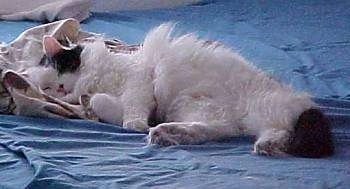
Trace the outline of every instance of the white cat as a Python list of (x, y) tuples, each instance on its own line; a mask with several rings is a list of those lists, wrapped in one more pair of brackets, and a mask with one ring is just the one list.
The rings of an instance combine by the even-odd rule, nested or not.
[[(47, 93), (70, 103), (77, 103), (80, 96), (87, 94), (92, 95), (90, 105), (101, 120), (111, 123), (123, 125), (123, 127), (143, 132), (149, 131), (149, 142), (162, 145), (195, 144), (210, 140), (214, 140), (244, 134), (253, 135), (257, 137), (254, 147), (254, 153), (269, 155), (283, 155), (287, 153), (294, 155), (308, 157), (322, 157), (334, 153), (328, 121), (319, 110), (315, 109), (316, 105), (310, 98), (308, 94), (293, 91), (289, 86), (283, 85), (252, 65), (238, 54), (226, 47), (199, 39), (193, 34), (172, 38), (171, 33), (173, 26), (169, 24), (164, 24), (149, 32), (140, 49), (130, 54), (116, 53), (109, 52), (102, 40), (92, 43), (80, 44), (82, 49), (75, 52), (80, 55), (80, 63), (75, 62), (73, 68), (66, 69), (69, 56), (69, 49), (64, 49), (55, 38), (46, 36), (43, 40), (44, 50), (49, 58), (57, 60), (50, 66), (38, 66), (29, 69), (29, 78)], [(151, 120), (155, 120), (158, 124), (154, 127), (150, 127)]]

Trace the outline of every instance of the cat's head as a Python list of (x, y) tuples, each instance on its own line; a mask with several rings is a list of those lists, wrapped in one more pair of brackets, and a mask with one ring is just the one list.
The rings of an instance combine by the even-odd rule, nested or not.
[(47, 59), (45, 63), (57, 70), (58, 74), (71, 73), (76, 72), (79, 68), (81, 64), (81, 61), (80, 56), (83, 49), (82, 46), (73, 44), (68, 41), (62, 41), (62, 43), (64, 43), (69, 46), (66, 46), (62, 45), (58, 40), (51, 36), (44, 36), (42, 42), (43, 46), (43, 50)]
[(293, 135), (292, 135), (290, 143), (288, 150), (288, 153), (295, 156), (313, 158), (317, 158), (326, 157), (332, 155), (334, 151), (333, 143), (329, 120), (326, 117), (319, 109), (312, 108), (305, 111), (300, 115), (295, 126)]
[(68, 41), (59, 41), (51, 36), (44, 36), (42, 41), (44, 56), (41, 61), (38, 67), (28, 69), (29, 71), (29, 77), (44, 90), (47, 94), (57, 97), (61, 97), (64, 96), (72, 91), (77, 80), (79, 76), (78, 72), (81, 65), (81, 55), (83, 48), (82, 46), (73, 44)]

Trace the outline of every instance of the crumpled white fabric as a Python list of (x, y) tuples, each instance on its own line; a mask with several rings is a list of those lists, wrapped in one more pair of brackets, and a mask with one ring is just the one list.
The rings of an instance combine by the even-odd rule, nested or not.
[[(98, 39), (103, 39), (110, 52), (121, 53), (129, 53), (137, 49), (139, 45), (128, 45), (116, 39), (108, 39), (98, 34), (82, 31), (78, 20), (71, 18), (33, 27), (28, 29), (22, 33), (14, 40), (8, 44), (4, 43), (0, 45), (0, 113), (8, 113), (27, 116), (54, 117), (71, 117), (96, 120), (98, 119), (90, 109), (88, 103), (83, 104), (79, 107), (72, 108), (72, 106), (63, 105), (62, 101), (53, 98), (39, 91), (39, 87), (30, 82), (25, 76), (25, 71), (28, 67), (37, 66), (44, 55), (42, 41), (43, 35), (49, 35), (61, 40), (68, 39), (74, 43), (92, 42)], [(4, 82), (6, 74), (11, 78), (12, 84)], [(89, 98), (84, 96), (84, 99)]]
[(179, 6), (183, 6), (200, 2), (202, 0), (93, 0), (93, 11), (96, 12), (122, 11), (127, 10), (144, 10), (149, 9), (166, 8), (170, 8)]
[[(2, 84), (2, 79), (3, 73), (9, 70), (18, 71), (22, 70), (31, 65), (38, 64), (43, 56), (44, 54), (42, 44), (42, 39), (44, 35), (49, 35), (62, 40), (67, 38), (76, 43), (88, 38), (93, 38), (96, 34), (85, 32), (80, 30), (79, 20), (71, 19), (67, 19), (59, 21), (41, 25), (28, 29), (22, 33), (14, 40), (8, 44), (1, 44), (0, 49), (0, 113), (13, 113), (11, 107), (10, 107), (13, 101), (11, 95), (4, 88)], [(34, 115), (40, 115), (41, 105), (45, 103), (45, 99), (37, 99), (37, 102), (42, 101), (42, 104), (38, 103), (34, 104), (26, 103), (32, 101), (31, 97), (26, 98), (24, 95), (19, 101), (14, 101), (17, 109), (32, 109), (24, 115), (31, 115), (27, 113), (31, 113)]]
[(43, 0), (36, 1), (22, 0), (0, 0), (0, 19), (7, 20), (29, 20), (50, 22), (69, 18), (73, 18), (79, 21), (82, 21), (89, 17), (92, 6), (92, 0), (61, 0), (57, 1)]

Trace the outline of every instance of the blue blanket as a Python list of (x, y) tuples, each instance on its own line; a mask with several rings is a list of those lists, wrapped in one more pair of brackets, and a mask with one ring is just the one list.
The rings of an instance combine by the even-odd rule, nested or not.
[[(349, 188), (350, 184), (350, 11), (350, 1), (306, 1), (302, 0), (292, 1), (273, 0), (269, 1), (245, 1), (207, 0), (197, 4), (180, 8), (142, 11), (132, 11), (113, 13), (94, 13), (91, 18), (82, 24), (83, 29), (121, 39), (129, 43), (140, 43), (149, 29), (163, 22), (172, 21), (178, 23), (176, 33), (195, 32), (203, 38), (218, 40), (237, 50), (259, 67), (283, 82), (290, 84), (296, 89), (310, 92), (332, 121), (332, 129), (336, 142), (336, 152), (334, 156), (322, 159), (286, 158), (275, 158), (251, 155), (253, 139), (248, 137), (235, 137), (230, 139), (197, 145), (162, 147), (145, 145), (146, 135), (126, 130), (117, 126), (81, 120), (59, 120), (0, 115), (0, 188), (12, 189), (69, 188), (83, 189), (94, 188), (235, 188)], [(40, 24), (31, 22), (10, 22), (0, 21), (0, 41), (9, 42), (25, 29)]]

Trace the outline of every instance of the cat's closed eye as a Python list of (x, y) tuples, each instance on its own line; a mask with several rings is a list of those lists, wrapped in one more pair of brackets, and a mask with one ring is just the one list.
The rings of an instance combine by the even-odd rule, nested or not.
[(46, 91), (44, 90), (48, 90), (52, 88), (50, 87), (46, 87), (42, 89), (42, 90)]

